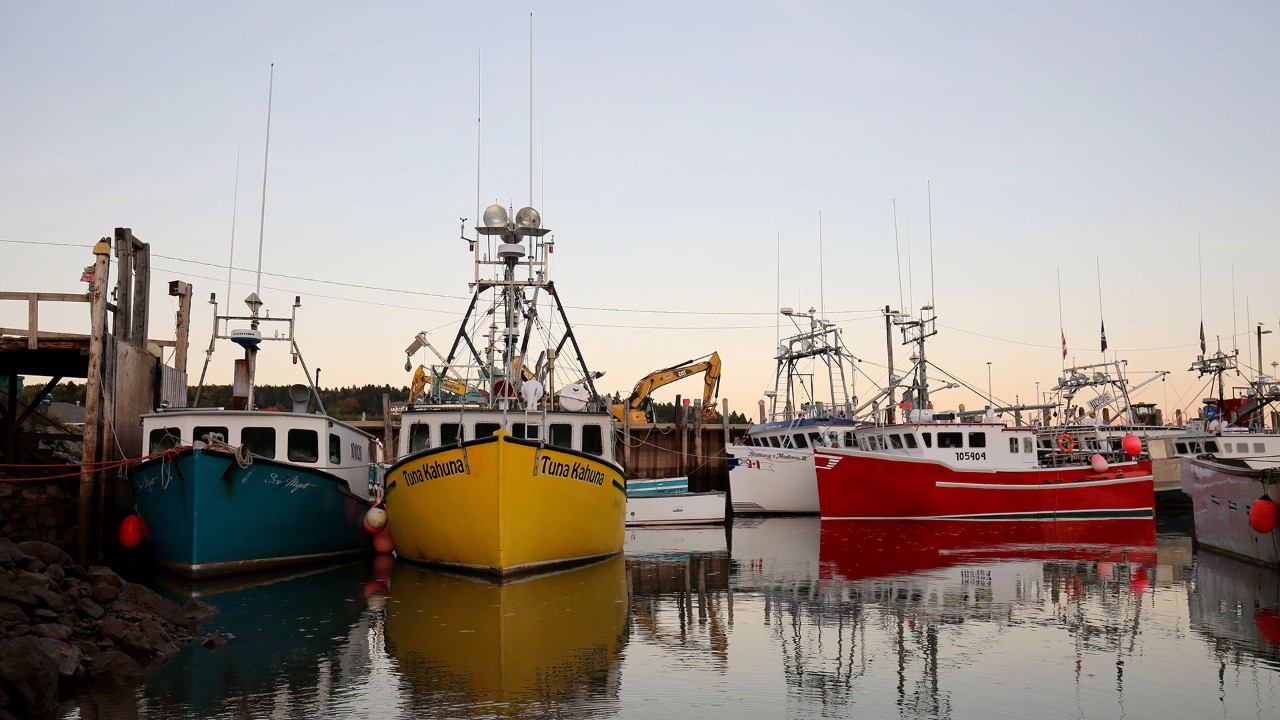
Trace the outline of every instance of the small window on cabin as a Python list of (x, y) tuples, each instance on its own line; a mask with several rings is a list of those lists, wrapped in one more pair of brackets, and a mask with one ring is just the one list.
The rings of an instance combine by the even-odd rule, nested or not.
[(1032, 438), (1028, 437), (1023, 437), (1023, 449), (1024, 453), (1033, 453), (1035, 449), (1034, 443)]
[(477, 439), (482, 439), (490, 437), (501, 428), (500, 424), (487, 422), (483, 423), (476, 423), (474, 437)]
[(793, 436), (795, 447), (800, 448), (807, 448), (808, 444), (803, 434), (797, 434)]
[(457, 423), (442, 423), (440, 430), (440, 445), (443, 446), (460, 444), (461, 440), (461, 425)]
[(768, 439), (769, 445), (774, 448), (780, 448), (781, 444), (780, 439), (776, 436), (770, 436)]
[(151, 431), (149, 437), (149, 453), (158, 453), (181, 445), (180, 431), (178, 428), (170, 427), (168, 428), (156, 428)]
[(1211, 441), (1206, 441), (1205, 446), (1207, 452), (1211, 453), (1215, 453), (1219, 452), (1218, 446), (1216, 441), (1209, 440)]
[(848, 447), (852, 447), (855, 445), (852, 432), (845, 432), (843, 440), (843, 446)]
[(933, 448), (932, 439), (932, 433), (928, 432), (923, 432), (922, 437), (924, 444), (925, 448)]
[(883, 451), (888, 449), (885, 435), (877, 435), (876, 438), (878, 449)]
[(974, 448), (981, 448), (986, 447), (986, 432), (969, 432), (969, 447)]
[(914, 449), (918, 447), (917, 441), (913, 433), (907, 433), (903, 435), (903, 439), (907, 448)]
[(1248, 452), (1248, 443), (1238, 443), (1236, 448), (1238, 452), (1243, 454)]
[(193, 439), (207, 443), (227, 443), (228, 433), (227, 427), (223, 426), (198, 426), (193, 429)]
[(822, 434), (818, 432), (807, 433), (811, 446), (818, 447), (825, 445)]
[(295, 429), (289, 430), (287, 438), (287, 457), (290, 462), (316, 462), (318, 458), (318, 433), (313, 430)]
[(957, 432), (938, 432), (938, 448), (963, 448), (963, 433)]
[(1265, 453), (1265, 447), (1264, 443), (1253, 443), (1253, 452), (1259, 454)]
[(330, 433), (328, 439), (329, 461), (330, 465), (341, 465), (341, 441), (338, 435)]
[(418, 423), (410, 425), (409, 436), (409, 452), (416, 452), (427, 449), (430, 445), (430, 426), (426, 424)]
[(604, 435), (600, 426), (596, 425), (584, 425), (582, 429), (583, 433), (583, 452), (590, 454), (599, 456), (603, 455), (604, 449), (603, 439)]
[(567, 448), (572, 448), (572, 425), (565, 423), (552, 423), (549, 429), (549, 441), (551, 445)]
[(889, 436), (891, 444), (894, 449), (902, 449), (904, 446), (900, 434), (892, 434)]
[(1017, 438), (1009, 438), (1009, 453), (1019, 453), (1019, 443)]
[(1203, 453), (1203, 448), (1199, 442), (1191, 442), (1191, 451), (1194, 453)]
[(537, 439), (539, 436), (539, 426), (537, 425), (522, 423), (514, 423), (512, 427), (512, 433), (513, 437), (524, 439)]
[(1187, 445), (1182, 442), (1178, 442), (1174, 444), (1176, 453), (1181, 454), (1186, 454), (1188, 451)]
[(253, 455), (267, 459), (274, 459), (276, 454), (276, 432), (274, 427), (246, 427), (241, 430), (241, 444), (247, 448)]

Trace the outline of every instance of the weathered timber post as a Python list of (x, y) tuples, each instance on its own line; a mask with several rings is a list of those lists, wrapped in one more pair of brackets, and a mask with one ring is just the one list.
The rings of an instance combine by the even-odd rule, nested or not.
[(102, 431), (102, 372), (105, 348), (107, 298), (105, 293), (110, 265), (111, 245), (106, 237), (94, 245), (95, 267), (91, 295), (91, 328), (86, 385), (86, 417), (83, 438), (83, 449), (78, 500), (78, 560), (81, 565), (89, 566), (90, 540), (92, 536), (93, 513)]
[(389, 462), (397, 457), (396, 444), (396, 439), (393, 434), (393, 428), (390, 409), (390, 401), (388, 393), (383, 393), (382, 398), (383, 428), (384, 441), (383, 444), (384, 452), (388, 457), (380, 458), (380, 462)]
[(176, 316), (176, 328), (174, 366), (177, 371), (185, 375), (187, 367), (189, 340), (191, 296), (191, 284), (177, 280), (169, 282), (169, 295), (179, 297), (179, 305)]
[(682, 476), (686, 475), (686, 464), (687, 442), (684, 413), (682, 402), (682, 396), (678, 393), (675, 398), (675, 425), (680, 441), (680, 450), (677, 463), (676, 474)]
[[(702, 470), (705, 466), (704, 444), (703, 440), (704, 424), (703, 407), (697, 407), (694, 412), (694, 461), (692, 470), (697, 471)], [(700, 483), (702, 477), (705, 476), (705, 471), (700, 474)]]
[(629, 403), (624, 402), (622, 405), (622, 411), (623, 437), (624, 442), (623, 449), (623, 462), (624, 468), (628, 473), (632, 473), (631, 456), (631, 442), (632, 438), (631, 429), (630, 410)]

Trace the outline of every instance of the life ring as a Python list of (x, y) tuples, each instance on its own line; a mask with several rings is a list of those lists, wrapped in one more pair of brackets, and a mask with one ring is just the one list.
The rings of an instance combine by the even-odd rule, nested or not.
[(1060, 450), (1069, 454), (1074, 448), (1074, 440), (1066, 431), (1057, 438), (1057, 445)]

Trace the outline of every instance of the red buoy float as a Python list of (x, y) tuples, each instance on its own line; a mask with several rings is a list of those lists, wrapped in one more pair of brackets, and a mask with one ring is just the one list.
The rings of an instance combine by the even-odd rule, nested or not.
[(389, 554), (393, 551), (394, 547), (393, 541), (389, 527), (385, 527), (373, 536), (373, 545), (376, 552), (380, 554)]
[(144, 526), (142, 519), (138, 514), (130, 514), (123, 519), (120, 525), (118, 535), (120, 544), (124, 547), (132, 549), (138, 547), (141, 543), (143, 538)]
[(1142, 443), (1140, 438), (1136, 434), (1129, 433), (1124, 436), (1122, 440), (1122, 448), (1128, 455), (1136, 456), (1140, 454), (1142, 450)]
[(1280, 646), (1280, 615), (1274, 607), (1260, 609), (1255, 618), (1256, 625), (1262, 638), (1271, 647)]
[(1249, 524), (1256, 533), (1265, 534), (1272, 532), (1277, 525), (1278, 518), (1277, 513), (1277, 504), (1265, 493), (1251, 505), (1249, 512)]

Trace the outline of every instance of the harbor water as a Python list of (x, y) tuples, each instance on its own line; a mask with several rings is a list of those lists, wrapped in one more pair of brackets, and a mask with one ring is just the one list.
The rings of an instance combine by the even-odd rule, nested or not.
[(96, 689), (62, 705), (61, 718), (673, 718), (1280, 718), (1280, 574), (1197, 549), (1188, 515), (1157, 520), (1036, 523), (823, 522), (813, 517), (739, 518), (729, 527), (628, 529), (625, 556), (564, 572), (495, 584), (400, 563), (366, 561), (291, 573), (194, 584), (156, 576), (152, 584), (179, 601), (194, 595), (222, 610), (201, 628), (227, 638), (219, 647), (190, 646), (136, 684)]

